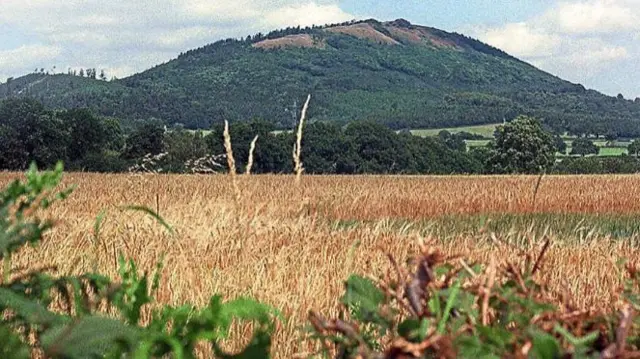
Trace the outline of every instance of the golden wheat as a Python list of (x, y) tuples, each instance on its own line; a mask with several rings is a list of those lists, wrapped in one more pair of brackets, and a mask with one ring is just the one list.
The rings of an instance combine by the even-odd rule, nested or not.
[[(78, 273), (95, 269), (115, 277), (118, 251), (136, 260), (142, 270), (151, 270), (165, 254), (162, 285), (157, 296), (159, 303), (178, 304), (189, 302), (203, 306), (213, 294), (220, 293), (229, 298), (247, 295), (282, 309), (288, 319), (278, 327), (274, 342), (274, 355), (283, 359), (311, 349), (298, 338), (308, 310), (315, 309), (329, 316), (338, 314), (337, 300), (343, 289), (343, 281), (352, 273), (371, 275), (383, 274), (387, 266), (386, 251), (399, 259), (410, 257), (420, 241), (425, 241), (449, 254), (461, 254), (485, 263), (497, 253), (499, 265), (509, 261), (521, 263), (521, 249), (538, 249), (542, 239), (530, 238), (519, 248), (494, 243), (490, 232), (473, 235), (451, 233), (450, 239), (424, 238), (421, 231), (409, 225), (401, 228), (389, 224), (388, 218), (424, 219), (442, 215), (501, 212), (526, 213), (535, 210), (531, 199), (538, 177), (462, 177), (306, 176), (301, 179), (301, 191), (290, 191), (294, 176), (248, 176), (235, 184), (231, 176), (174, 175), (121, 175), (67, 174), (64, 184), (77, 184), (78, 188), (69, 199), (49, 210), (47, 214), (61, 221), (40, 247), (25, 250), (16, 256), (13, 266), (57, 265), (61, 273)], [(628, 242), (616, 242), (596, 236), (596, 240), (580, 245), (556, 239), (549, 250), (538, 278), (556, 291), (569, 293), (580, 307), (615, 306), (622, 277), (613, 264), (621, 255), (638, 262), (640, 255)], [(559, 177), (547, 176), (539, 186), (535, 209), (548, 212), (640, 213), (640, 176), (591, 176)], [(124, 204), (139, 204), (158, 209), (175, 230), (175, 234), (169, 233), (150, 218), (117, 209)], [(106, 213), (98, 239), (94, 238), (93, 227), (96, 216), (104, 209)], [(365, 224), (352, 227), (334, 226), (336, 220), (370, 220)], [(19, 174), (0, 173), (0, 185), (4, 185)], [(237, 328), (237, 338), (245, 337), (247, 328)], [(309, 199), (304, 208), (300, 208), (300, 194)], [(236, 203), (234, 188), (237, 184), (242, 195)]]

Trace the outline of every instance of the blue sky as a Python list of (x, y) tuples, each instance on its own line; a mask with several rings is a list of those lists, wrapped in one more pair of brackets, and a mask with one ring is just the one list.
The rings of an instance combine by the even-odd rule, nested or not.
[(109, 76), (124, 77), (175, 57), (178, 53), (227, 37), (238, 37), (292, 25), (321, 24), (373, 17), (383, 21), (404, 18), (414, 23), (463, 33), (489, 43), (560, 77), (612, 95), (621, 93), (628, 98), (640, 97), (640, 0), (524, 0), (512, 1), (484, 0), (454, 1), (434, 0), (430, 1), (408, 0), (385, 1), (373, 0), (235, 0), (231, 1), (209, 0), (83, 0), (67, 1), (45, 0), (0, 0), (0, 81), (41, 68), (56, 72), (89, 67), (104, 69)]

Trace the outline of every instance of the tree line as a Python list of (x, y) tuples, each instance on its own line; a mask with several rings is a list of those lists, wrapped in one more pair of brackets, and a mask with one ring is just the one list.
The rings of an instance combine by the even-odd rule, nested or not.
[[(494, 140), (489, 146), (468, 149), (464, 140), (475, 139), (476, 135), (465, 133), (452, 134), (444, 131), (438, 136), (425, 138), (414, 136), (408, 131), (395, 131), (384, 125), (370, 121), (356, 121), (345, 125), (329, 122), (313, 122), (305, 125), (302, 143), (302, 158), (306, 174), (468, 174), (556, 172), (561, 173), (610, 173), (635, 172), (640, 169), (636, 155), (611, 159), (593, 158), (568, 158), (556, 163), (555, 154), (564, 143), (545, 130), (540, 122), (530, 117), (520, 116), (503, 126), (499, 126)], [(160, 120), (126, 121), (110, 117), (101, 117), (86, 109), (52, 110), (32, 99), (8, 99), (0, 103), (0, 170), (25, 170), (33, 161), (41, 168), (51, 167), (59, 160), (64, 160), (69, 171), (122, 172), (138, 170), (172, 173), (215, 172), (225, 171), (223, 124), (217, 123), (208, 131), (192, 131), (179, 126), (168, 127)], [(289, 173), (293, 170), (292, 157), (294, 134), (290, 132), (277, 132), (274, 123), (258, 119), (232, 123), (230, 129), (237, 170), (244, 171), (252, 140), (258, 136), (252, 173)]]

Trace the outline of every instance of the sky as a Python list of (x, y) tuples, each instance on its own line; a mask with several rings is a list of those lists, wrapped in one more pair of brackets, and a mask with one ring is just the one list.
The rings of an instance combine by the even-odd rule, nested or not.
[(404, 18), (414, 23), (462, 33), (490, 44), (559, 77), (611, 95), (621, 93), (627, 98), (640, 97), (640, 0), (422, 0), (399, 0), (391, 1), (367, 0), (144, 0), (0, 0), (0, 82), (42, 68), (50, 72), (65, 72), (69, 69), (91, 68), (104, 69), (108, 77), (124, 77), (170, 60), (180, 53), (224, 38), (239, 37), (289, 26), (335, 23), (355, 19), (375, 18), (382, 21)]

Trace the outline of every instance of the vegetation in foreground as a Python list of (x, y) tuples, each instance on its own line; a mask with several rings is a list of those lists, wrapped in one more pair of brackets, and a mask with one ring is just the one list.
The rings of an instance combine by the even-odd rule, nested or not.
[[(3, 268), (11, 268), (8, 288), (13, 294), (28, 295), (24, 286), (46, 283), (68, 283), (68, 291), (54, 286), (52, 296), (30, 296), (28, 310), (51, 303), (45, 317), (67, 318), (53, 324), (77, 329), (72, 337), (37, 324), (41, 316), (10, 316), (2, 325), (33, 326), (34, 334), (17, 341), (24, 332), (13, 330), (15, 349), (25, 350), (24, 342), (32, 344), (56, 358), (49, 343), (50, 337), (70, 350), (98, 350), (105, 348), (127, 351), (127, 340), (146, 341), (144, 348), (171, 351), (178, 357), (179, 344), (199, 357), (212, 357), (212, 337), (198, 325), (228, 328), (229, 339), (217, 343), (228, 352), (247, 353), (253, 343), (277, 357), (308, 356), (328, 350), (332, 355), (376, 357), (481, 356), (513, 357), (522, 354), (536, 357), (633, 355), (637, 345), (634, 296), (638, 282), (629, 282), (624, 292), (625, 278), (635, 278), (612, 263), (625, 256), (634, 264), (638, 259), (633, 244), (596, 233), (585, 241), (576, 235), (552, 240), (517, 226), (510, 238), (505, 231), (465, 233), (441, 241), (424, 236), (425, 231), (391, 225), (383, 218), (472, 211), (569, 211), (582, 212), (633, 211), (638, 202), (634, 176), (606, 178), (610, 188), (603, 188), (600, 177), (544, 177), (535, 201), (530, 197), (538, 177), (512, 177), (478, 178), (302, 177), (301, 188), (294, 185), (291, 177), (237, 177), (242, 196), (236, 197), (229, 177), (144, 175), (114, 176), (75, 174), (66, 180), (79, 186), (70, 197), (40, 213), (31, 205), (14, 218), (30, 221), (32, 213), (62, 220), (37, 248), (16, 248)], [(211, 316), (213, 293), (225, 293), (219, 304), (246, 319), (247, 310), (266, 321), (257, 327), (235, 323), (226, 327), (225, 316)], [(120, 209), (130, 202), (146, 205), (172, 221), (171, 232), (151, 217), (138, 217)], [(107, 324), (126, 330), (127, 338), (99, 336), (101, 345), (77, 346), (77, 340), (88, 343), (93, 332), (84, 329)], [(347, 228), (334, 228), (332, 224), (338, 218), (379, 219), (373, 223)], [(60, 178), (56, 175), (42, 177), (30, 175), (26, 186), (12, 185), (30, 191)], [(172, 314), (184, 316), (186, 327), (162, 325)], [(250, 333), (261, 328), (272, 339), (253, 342)], [(392, 271), (381, 282), (368, 276), (384, 273), (384, 267)], [(90, 301), (70, 302), (57, 292)], [(420, 252), (426, 250), (405, 267), (402, 260)], [(252, 297), (268, 306), (235, 298)], [(270, 307), (280, 308), (283, 315), (279, 320)], [(583, 190), (594, 188), (593, 196), (583, 197)], [(38, 203), (47, 197), (26, 195)], [(100, 291), (100, 283), (109, 283), (110, 290)], [(96, 226), (95, 214), (106, 211)], [(7, 308), (20, 302), (13, 301), (2, 304)], [(42, 340), (33, 342), (35, 334), (42, 334)], [(135, 262), (119, 260), (123, 254)], [(21, 192), (8, 190), (9, 198)], [(107, 345), (116, 338), (118, 346)], [(18, 175), (4, 175), (5, 181)], [(550, 220), (540, 226), (555, 225)], [(415, 245), (417, 238), (426, 246)]]

